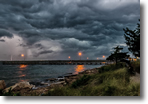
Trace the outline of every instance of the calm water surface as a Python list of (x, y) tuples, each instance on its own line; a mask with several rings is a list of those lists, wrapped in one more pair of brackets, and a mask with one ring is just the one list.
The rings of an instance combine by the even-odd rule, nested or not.
[(40, 81), (50, 78), (57, 78), (59, 76), (63, 76), (68, 73), (78, 74), (78, 73), (87, 69), (96, 68), (96, 67), (100, 67), (102, 65), (0, 65), (0, 80), (5, 80), (6, 85), (9, 86), (10, 86), (16, 83), (23, 81), (30, 81), (28, 82), (36, 81)]

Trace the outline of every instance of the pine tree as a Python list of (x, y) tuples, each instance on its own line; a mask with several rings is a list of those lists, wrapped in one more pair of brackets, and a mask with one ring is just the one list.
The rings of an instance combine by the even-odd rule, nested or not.
[(122, 48), (121, 48), (118, 46), (114, 48), (112, 49), (114, 49), (114, 53), (110, 53), (112, 54), (105, 60), (111, 60), (116, 62), (117, 65), (117, 62), (127, 57), (128, 57), (130, 56), (126, 54), (129, 52), (119, 52), (124, 49)]
[[(135, 57), (140, 57), (140, 24), (141, 23), (137, 23), (137, 28), (134, 30), (130, 30), (129, 28), (123, 29), (125, 33), (124, 35), (126, 42), (125, 43), (127, 44), (128, 48), (128, 50), (132, 52)], [(140, 20), (138, 21), (140, 22)]]

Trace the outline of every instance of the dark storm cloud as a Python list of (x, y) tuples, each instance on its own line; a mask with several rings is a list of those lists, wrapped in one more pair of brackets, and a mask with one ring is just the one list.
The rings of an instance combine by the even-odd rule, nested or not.
[(36, 49), (37, 47), (40, 51), (40, 49), (44, 49), (45, 47), (41, 44), (40, 45), (39, 43), (34, 45)]
[(35, 54), (32, 56), (37, 57), (43, 54), (46, 55), (46, 54), (50, 54), (54, 51), (50, 50), (43, 50), (45, 51), (41, 51), (37, 53), (33, 53)]
[(5, 30), (1, 29), (0, 30), (0, 39), (2, 37), (6, 37), (11, 38), (14, 37), (12, 36), (14, 35), (9, 32)]
[[(7, 30), (2, 36), (1, 32), (2, 28), (4, 30), (13, 29), (18, 35), (22, 37), (26, 43), (26, 46), (34, 47), (42, 50), (46, 48), (41, 44), (36, 43), (42, 40), (50, 40), (50, 39), (58, 41), (60, 43), (64, 53), (71, 53), (71, 54), (75, 52), (82, 51), (85, 53), (89, 53), (96, 58), (97, 53), (99, 55), (103, 54), (108, 55), (110, 54), (110, 49), (115, 45), (124, 43), (123, 33), (123, 28), (128, 27), (133, 29), (137, 22), (140, 17), (140, 5), (139, 0), (130, 0), (132, 1), (124, 0), (114, 0), (110, 1), (100, 0), (74, 0), (76, 1), (70, 0), (0, 0), (0, 37), (4, 36), (13, 37)], [(35, 55), (39, 57), (39, 54)], [(24, 47), (23, 43), (21, 46)], [(41, 52), (40, 54), (44, 53)]]

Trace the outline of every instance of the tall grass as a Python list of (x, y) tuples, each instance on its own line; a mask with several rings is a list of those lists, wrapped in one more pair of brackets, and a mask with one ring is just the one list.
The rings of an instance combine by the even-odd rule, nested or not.
[(140, 94), (140, 83), (138, 83), (130, 82), (130, 76), (128, 73), (127, 68), (118, 68), (120, 69), (112, 70), (98, 74), (99, 73), (92, 75), (85, 75), (81, 78), (77, 80), (71, 85), (63, 87), (58, 87), (51, 90), (46, 94), (44, 95), (49, 96), (139, 96)]
[(140, 73), (140, 60), (135, 61), (131, 62), (131, 66), (132, 66), (135, 72)]
[(97, 72), (102, 73), (108, 71), (113, 71), (118, 69), (121, 68), (125, 67), (127, 65), (124, 63), (118, 63), (116, 64), (112, 64), (104, 66), (103, 66), (97, 70), (99, 71)]

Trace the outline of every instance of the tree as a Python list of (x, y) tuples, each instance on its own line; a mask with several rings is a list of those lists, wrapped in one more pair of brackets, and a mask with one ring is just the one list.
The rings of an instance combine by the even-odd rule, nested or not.
[(105, 60), (108, 60), (115, 61), (117, 65), (117, 62), (127, 57), (128, 57), (130, 56), (126, 54), (129, 52), (119, 52), (124, 49), (122, 48), (121, 48), (118, 46), (112, 49), (116, 50), (113, 52), (115, 53), (111, 53), (111, 55)]
[[(130, 29), (126, 27), (126, 29), (123, 29), (125, 33), (124, 35), (126, 42), (125, 43), (127, 44), (128, 48), (128, 50), (132, 52), (135, 57), (140, 57), (140, 24), (141, 23), (137, 23), (137, 28), (134, 30), (130, 30)], [(138, 21), (140, 22), (140, 20)]]

